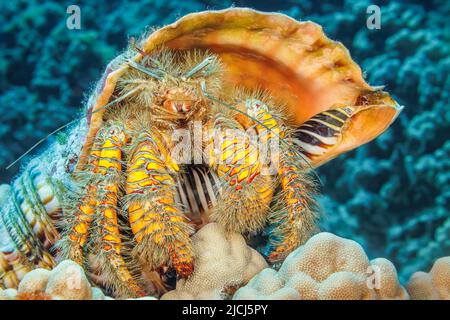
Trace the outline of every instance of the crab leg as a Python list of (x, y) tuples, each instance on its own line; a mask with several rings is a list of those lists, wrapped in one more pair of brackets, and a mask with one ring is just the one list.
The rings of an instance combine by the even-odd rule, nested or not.
[(129, 221), (137, 244), (134, 250), (134, 255), (138, 257), (141, 262), (149, 264), (151, 268), (157, 268), (167, 264), (172, 265), (179, 275), (183, 277), (189, 276), (193, 270), (193, 255), (190, 237), (193, 230), (175, 202), (176, 184), (173, 175), (179, 171), (178, 166), (171, 157), (161, 138), (149, 131), (145, 131), (138, 138), (133, 148), (132, 155), (128, 165), (126, 187), (127, 198), (126, 202), (129, 214)]
[(257, 231), (262, 229), (266, 221), (266, 216), (273, 193), (272, 180), (269, 176), (261, 175), (263, 166), (259, 158), (259, 151), (243, 128), (237, 121), (223, 118), (219, 114), (213, 125), (214, 129), (209, 138), (209, 150), (207, 150), (209, 157), (208, 165), (217, 172), (219, 179), (224, 183), (218, 204), (212, 210), (211, 219), (216, 221), (228, 230), (239, 232)]
[(97, 198), (96, 205), (95, 225), (99, 232), (97, 233), (99, 237), (93, 244), (99, 251), (98, 259), (101, 259), (107, 280), (119, 291), (130, 291), (136, 295), (142, 296), (144, 293), (133, 278), (122, 256), (122, 244), (118, 221), (118, 208), (117, 210), (119, 188), (122, 177), (122, 149), (126, 142), (126, 138), (122, 128), (118, 126), (114, 126), (110, 128), (104, 140), (98, 162), (98, 166), (95, 172), (99, 177)]
[(286, 152), (281, 155), (279, 173), (282, 191), (277, 197), (280, 207), (272, 213), (271, 219), (273, 224), (273, 228), (270, 233), (269, 237), (268, 256), (272, 262), (278, 261), (283, 259), (291, 252), (304, 242), (310, 235), (314, 226), (313, 222), (315, 218), (315, 214), (311, 209), (312, 200), (309, 194), (313, 188), (309, 176), (305, 173), (305, 168), (298, 164), (298, 160), (292, 153)]
[[(279, 172), (281, 178), (282, 192), (281, 196), (287, 204), (286, 208), (275, 213), (274, 218), (279, 219), (282, 217), (281, 223), (277, 223), (272, 233), (272, 242), (269, 247), (270, 252), (269, 257), (272, 261), (280, 260), (304, 241), (306, 236), (313, 231), (313, 221), (316, 217), (311, 209), (312, 202), (308, 193), (313, 187), (310, 181), (306, 175), (304, 169), (291, 150), (285, 150), (280, 159), (281, 166)], [(354, 111), (353, 107), (336, 107), (317, 114), (300, 126), (293, 134), (295, 143), (303, 157), (312, 161), (317, 157), (321, 156), (336, 145), (341, 138), (347, 120), (353, 115)], [(299, 213), (307, 218), (300, 220), (297, 217)]]
[[(83, 253), (83, 249), (87, 241), (90, 227), (94, 218), (96, 202), (97, 189), (96, 185), (92, 183), (92, 176), (86, 177), (84, 172), (79, 172), (79, 178), (84, 179), (88, 179), (88, 184), (86, 188), (86, 195), (84, 195), (74, 209), (73, 216), (74, 220), (71, 227), (69, 228), (69, 232), (67, 238), (68, 242), (63, 249), (62, 253), (65, 257), (70, 259), (81, 265), (83, 264), (84, 260)], [(101, 150), (101, 141), (97, 136), (89, 157), (89, 162), (87, 170), (88, 174), (97, 170), (98, 162)]]
[[(272, 233), (272, 247), (275, 249), (269, 254), (269, 258), (274, 262), (283, 258), (305, 240), (306, 237), (313, 231), (315, 215), (311, 209), (312, 201), (308, 193), (313, 187), (300, 161), (296, 161), (295, 156), (291, 150), (286, 150), (281, 156), (280, 162), (281, 164), (280, 171), (281, 183), (283, 191), (281, 195), (284, 199), (287, 205), (285, 209), (275, 215), (276, 218), (284, 216), (283, 222), (277, 224)], [(321, 156), (336, 145), (340, 140), (347, 120), (353, 115), (354, 111), (353, 107), (336, 107), (320, 113), (314, 116), (298, 128), (293, 135), (295, 143), (303, 157), (312, 161), (317, 157)], [(298, 213), (305, 217), (301, 221), (295, 217)]]
[[(80, 179), (88, 179), (86, 195), (82, 197), (75, 210), (75, 219), (68, 236), (69, 243), (67, 253), (68, 257), (81, 265), (84, 263), (84, 256), (83, 249), (91, 237), (90, 233), (99, 235), (96, 241), (91, 241), (99, 253), (98, 258), (102, 260), (102, 265), (107, 275), (107, 281), (116, 288), (131, 291), (136, 295), (142, 295), (142, 291), (133, 279), (121, 255), (122, 245), (119, 232), (117, 212), (117, 199), (121, 177), (122, 164), (121, 163), (122, 153), (121, 149), (125, 143), (125, 136), (121, 128), (107, 126), (106, 129), (98, 132), (89, 161), (89, 167), (83, 172), (78, 174)], [(94, 221), (98, 232), (94, 233), (90, 231)]]
[[(269, 233), (269, 244), (266, 253), (271, 261), (277, 261), (283, 258), (299, 245), (300, 245), (309, 232), (313, 215), (312, 211), (309, 209), (311, 200), (308, 193), (311, 187), (304, 162), (288, 147), (279, 141), (279, 159), (278, 174), (280, 178), (282, 192), (276, 198), (278, 207), (270, 214), (271, 229)], [(254, 99), (247, 99), (246, 104), (248, 113), (252, 115), (257, 121), (255, 125), (260, 143), (265, 144), (271, 144), (273, 139), (285, 139), (287, 135), (287, 131), (270, 112), (268, 106), (262, 102)]]

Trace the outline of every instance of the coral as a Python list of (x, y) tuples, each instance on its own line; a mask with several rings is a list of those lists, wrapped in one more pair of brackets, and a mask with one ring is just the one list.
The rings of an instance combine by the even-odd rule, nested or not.
[(429, 273), (420, 271), (413, 274), (410, 279), (407, 285), (407, 289), (412, 299), (417, 300), (450, 300), (450, 257), (442, 257), (435, 261)]
[(248, 246), (241, 235), (236, 233), (226, 234), (222, 228), (216, 223), (211, 223), (206, 225), (192, 237), (195, 257), (194, 272), (188, 279), (182, 279), (177, 281), (176, 290), (170, 291), (161, 297), (161, 299), (224, 299), (235, 289), (245, 284), (255, 275), (267, 266), (264, 258), (253, 249)]
[(51, 273), (49, 270), (43, 269), (36, 269), (28, 273), (27, 273), (21, 281), (17, 289), (19, 294), (24, 293), (32, 294), (41, 293), (45, 292)]
[(396, 269), (390, 261), (380, 258), (370, 261), (361, 246), (356, 242), (339, 237), (330, 233), (322, 232), (309, 239), (307, 243), (297, 249), (288, 256), (278, 271), (267, 268), (254, 277), (247, 285), (239, 289), (232, 298), (236, 300), (249, 299), (309, 299), (313, 300), (340, 299), (362, 300), (371, 299), (409, 299), (408, 294), (398, 281)]
[[(352, 240), (348, 240), (326, 232), (315, 235), (305, 244), (290, 254), (278, 270), (269, 268), (263, 257), (247, 245), (240, 233), (228, 234), (217, 223), (209, 223), (193, 236), (194, 250), (197, 257), (194, 272), (190, 278), (177, 280), (177, 289), (168, 292), (160, 299), (229, 299), (240, 300), (255, 299), (304, 300), (325, 299), (414, 299), (418, 300), (429, 299), (450, 299), (450, 256), (437, 259), (429, 273), (417, 272), (413, 274), (407, 285), (407, 291), (399, 282), (394, 265), (388, 259), (378, 258), (370, 261), (360, 245)], [(61, 262), (54, 270), (35, 269), (26, 274), (20, 283), (18, 289), (0, 289), (0, 300), (46, 300), (71, 299), (114, 300), (101, 290), (90, 285), (81, 267), (69, 260)], [(147, 296), (131, 300), (158, 300), (154, 297)]]
[(19, 285), (17, 290), (12, 289), (4, 290), (0, 295), (0, 299), (37, 300), (80, 300), (101, 299), (105, 296), (95, 288), (92, 288), (83, 270), (80, 266), (69, 260), (63, 261), (51, 271), (43, 269), (36, 269), (31, 271), (25, 275)]
[[(112, 298), (105, 295), (103, 291), (96, 287), (92, 287), (85, 274), (84, 270), (74, 262), (69, 260), (65, 260), (60, 263), (51, 271), (44, 269), (35, 269), (27, 273), (21, 281), (17, 289), (4, 289), (0, 288), (0, 300), (112, 300)], [(152, 300), (158, 300), (154, 297), (148, 296), (139, 299)]]
[(45, 291), (45, 293), (51, 295), (53, 299), (80, 300), (88, 300), (92, 299), (92, 290), (88, 280), (82, 268), (75, 263), (69, 260), (66, 260), (61, 262), (58, 266), (51, 271)]

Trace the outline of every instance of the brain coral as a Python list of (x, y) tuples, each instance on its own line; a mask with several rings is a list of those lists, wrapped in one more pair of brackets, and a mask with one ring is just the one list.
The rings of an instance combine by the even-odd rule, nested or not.
[(407, 286), (408, 291), (413, 299), (418, 300), (450, 300), (450, 257), (444, 257), (437, 260), (434, 264), (429, 273), (422, 272), (420, 271), (413, 274)]
[(247, 285), (239, 289), (232, 298), (237, 300), (246, 299), (306, 299), (310, 300), (343, 299), (359, 300), (376, 299), (409, 299), (408, 294), (398, 281), (396, 270), (392, 263), (385, 259), (380, 258), (370, 261), (362, 248), (358, 243), (324, 232), (314, 236), (304, 245), (295, 250), (286, 258), (278, 272), (272, 269), (266, 268), (252, 279)]
[(182, 279), (177, 282), (177, 289), (164, 294), (161, 299), (224, 299), (235, 288), (247, 283), (250, 279), (260, 271), (268, 266), (262, 256), (256, 251), (248, 246), (242, 236), (237, 233), (229, 234), (225, 234), (224, 230), (216, 223), (211, 223), (206, 225), (201, 229), (192, 237), (194, 249), (195, 258), (194, 273), (186, 280)]

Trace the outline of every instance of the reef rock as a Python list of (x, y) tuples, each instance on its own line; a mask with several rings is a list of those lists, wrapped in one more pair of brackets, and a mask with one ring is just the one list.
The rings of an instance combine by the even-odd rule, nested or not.
[(399, 283), (394, 265), (388, 260), (381, 258), (370, 261), (361, 246), (354, 241), (345, 239), (332, 234), (323, 232), (314, 236), (304, 245), (297, 249), (288, 256), (278, 271), (267, 268), (254, 277), (247, 285), (239, 289), (232, 298), (236, 300), (247, 299), (289, 299), (293, 300), (304, 299), (312, 300), (343, 299), (359, 300), (376, 299), (409, 299), (408, 293)]
[(205, 226), (197, 233), (192, 237), (195, 257), (194, 273), (186, 280), (182, 279), (177, 282), (176, 290), (171, 291), (163, 295), (161, 299), (225, 299), (234, 288), (244, 285), (254, 276), (263, 269), (268, 266), (263, 257), (256, 251), (247, 245), (244, 239), (241, 235), (236, 233), (226, 234), (224, 230), (216, 223), (210, 223)]
[[(389, 260), (382, 258), (369, 260), (362, 247), (354, 241), (342, 238), (330, 233), (319, 233), (289, 255), (278, 270), (270, 268), (259, 253), (247, 245), (243, 237), (237, 233), (227, 234), (217, 223), (209, 223), (193, 236), (193, 241), (196, 258), (195, 270), (191, 277), (177, 281), (177, 289), (166, 293), (161, 299), (230, 299), (235, 289), (233, 300), (256, 299), (276, 299), (305, 300), (345, 299), (354, 300), (385, 299), (450, 300), (450, 256), (437, 259), (428, 274), (420, 271), (412, 275), (405, 289), (398, 280), (396, 269)], [(31, 300), (72, 299), (113, 300), (99, 289), (91, 286), (82, 268), (71, 260), (64, 260), (54, 270), (36, 269), (26, 274), (16, 289), (0, 289), (0, 300)], [(139, 300), (158, 300), (151, 296), (139, 298)]]

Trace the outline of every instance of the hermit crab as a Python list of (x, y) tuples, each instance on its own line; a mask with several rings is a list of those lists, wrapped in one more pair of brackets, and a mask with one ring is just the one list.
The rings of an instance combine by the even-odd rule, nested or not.
[[(144, 35), (140, 41), (134, 41), (127, 51), (111, 62), (89, 101), (85, 118), (78, 124), (86, 127), (80, 149), (74, 148), (63, 164), (43, 166), (42, 161), (33, 161), (12, 186), (2, 211), (0, 226), (3, 237), (0, 255), (0, 282), (6, 287), (16, 286), (24, 272), (35, 267), (51, 268), (57, 259), (70, 258), (92, 271), (92, 277), (118, 296), (136, 296), (166, 290), (164, 280), (170, 271), (180, 277), (188, 277), (193, 271), (193, 255), (190, 236), (205, 223), (216, 221), (227, 230), (241, 233), (249, 239), (258, 235), (265, 239), (261, 251), (271, 263), (278, 263), (311, 235), (315, 228), (314, 179), (312, 170), (339, 155), (372, 140), (388, 128), (402, 108), (380, 87), (371, 87), (364, 81), (361, 70), (342, 44), (328, 39), (316, 23), (300, 22), (278, 13), (265, 13), (243, 8), (234, 8), (220, 11), (208, 11), (190, 14), (167, 26)], [(60, 180), (56, 173), (62, 170), (65, 178)]]

